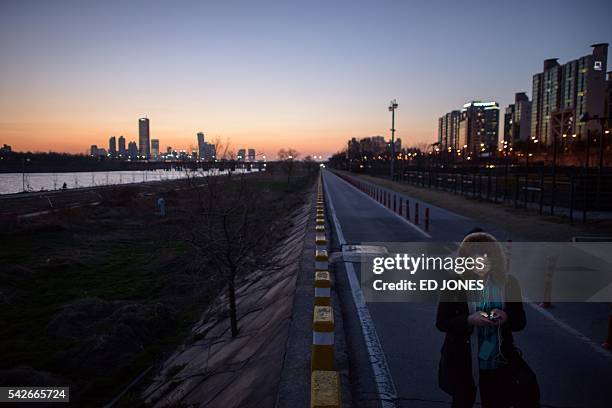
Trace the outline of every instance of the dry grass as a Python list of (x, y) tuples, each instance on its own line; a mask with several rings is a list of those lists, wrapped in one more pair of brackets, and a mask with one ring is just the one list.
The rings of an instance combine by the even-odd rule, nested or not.
[[(0, 385), (13, 383), (16, 378), (34, 385), (42, 378), (50, 382), (68, 383), (71, 387), (71, 399), (82, 406), (98, 406), (109, 401), (117, 392), (164, 353), (186, 340), (192, 325), (225, 284), (224, 278), (181, 239), (193, 224), (193, 211), (197, 210), (196, 193), (183, 181), (161, 184), (158, 190), (136, 187), (104, 191), (101, 206), (69, 210), (24, 221), (0, 232), (0, 322)], [(258, 207), (263, 219), (282, 219), (303, 202), (307, 190), (313, 181), (312, 176), (296, 177), (292, 186), (286, 186), (286, 175), (263, 175), (253, 176), (252, 184), (267, 201)], [(167, 217), (159, 217), (155, 212), (155, 202), (160, 195), (166, 199)], [(270, 241), (282, 239), (283, 229), (271, 231)], [(229, 189), (232, 182), (225, 180)]]

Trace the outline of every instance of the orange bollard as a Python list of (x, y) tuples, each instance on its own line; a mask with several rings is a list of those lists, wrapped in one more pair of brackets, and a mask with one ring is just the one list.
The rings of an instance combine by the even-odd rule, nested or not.
[(543, 302), (541, 302), (539, 306), (543, 308), (550, 308), (552, 305), (551, 301), (552, 289), (552, 282), (554, 270), (554, 266), (555, 262), (552, 257), (548, 256), (547, 259), (547, 266), (544, 281), (544, 291)]
[(508, 239), (506, 249), (506, 270), (509, 274), (510, 270), (510, 261), (512, 254), (512, 239)]

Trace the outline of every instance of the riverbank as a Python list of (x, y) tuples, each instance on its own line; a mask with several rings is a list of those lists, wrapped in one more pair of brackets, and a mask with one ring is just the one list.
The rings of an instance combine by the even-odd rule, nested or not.
[[(71, 401), (81, 406), (100, 406), (108, 402), (136, 377), (189, 337), (191, 328), (227, 283), (224, 276), (190, 244), (184, 233), (198, 226), (194, 214), (199, 207), (200, 187), (181, 180), (98, 190), (100, 205), (65, 208), (57, 212), (8, 223), (0, 234), (0, 261), (5, 266), (0, 274), (0, 320), (5, 322), (0, 328), (0, 384), (42, 385), (67, 384), (71, 386)], [(270, 248), (285, 237), (286, 231), (282, 223), (294, 209), (302, 204), (313, 181), (312, 176), (305, 173), (297, 174), (288, 186), (286, 176), (261, 173), (246, 177), (258, 198), (257, 215), (270, 226), (265, 244)], [(220, 179), (222, 194), (231, 194), (238, 184), (238, 177)], [(166, 202), (166, 217), (156, 214), (156, 200), (162, 195)], [(140, 403), (137, 396), (129, 394), (124, 398), (131, 406)]]

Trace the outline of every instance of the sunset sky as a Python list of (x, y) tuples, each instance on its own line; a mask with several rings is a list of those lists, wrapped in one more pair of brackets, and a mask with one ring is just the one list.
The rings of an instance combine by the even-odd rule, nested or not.
[(438, 116), (472, 99), (497, 100), (504, 109), (516, 92), (525, 91), (531, 96), (531, 76), (541, 69), (544, 58), (559, 57), (561, 62), (590, 53), (589, 44), (612, 41), (612, 1), (347, 1), (126, 1), (0, 1), (0, 144), (7, 143), (17, 150), (85, 152), (91, 143), (106, 147), (110, 135), (124, 135), (128, 140), (137, 140), (137, 118), (147, 116), (151, 121), (151, 137), (160, 139), (161, 148), (186, 149), (196, 144), (196, 132), (229, 140), (235, 149), (253, 147), (274, 157), (280, 147), (293, 147), (303, 154), (328, 155), (344, 147), (347, 138), (390, 134), (389, 100), (397, 98), (396, 128), (405, 145), (436, 139)]

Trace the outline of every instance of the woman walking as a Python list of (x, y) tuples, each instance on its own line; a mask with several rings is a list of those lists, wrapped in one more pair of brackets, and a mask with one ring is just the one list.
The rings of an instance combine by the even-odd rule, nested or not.
[(526, 318), (521, 299), (521, 290), (516, 278), (508, 274), (505, 253), (499, 242), (489, 234), (479, 231), (467, 235), (459, 248), (458, 257), (475, 257), (482, 256), (485, 260), (483, 268), (467, 272), (461, 277), (467, 279), (481, 279), (485, 285), (482, 291), (456, 293), (444, 297), (438, 305), (436, 327), (446, 334), (442, 349), (439, 370), (439, 386), (453, 397), (453, 408), (473, 407), (478, 383), (483, 408), (525, 407), (534, 408), (539, 406), (539, 391), (535, 376), (515, 347), (512, 332), (524, 329), (526, 325)]

